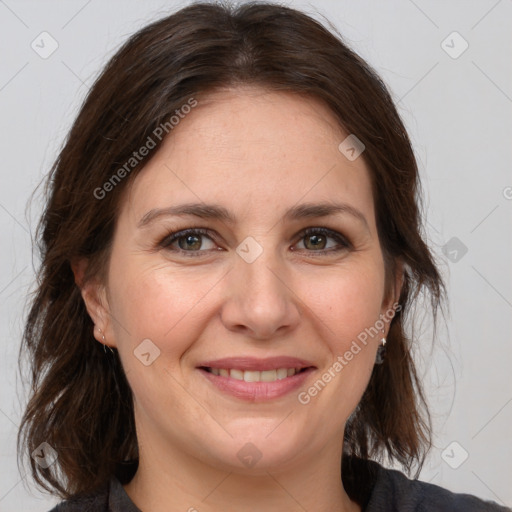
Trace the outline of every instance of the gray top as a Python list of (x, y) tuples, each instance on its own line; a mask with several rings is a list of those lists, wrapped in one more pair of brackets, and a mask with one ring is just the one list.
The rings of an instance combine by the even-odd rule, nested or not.
[[(512, 512), (512, 509), (499, 505), (494, 502), (485, 501), (471, 495), (453, 493), (436, 485), (409, 479), (402, 472), (386, 469), (372, 461), (358, 460), (350, 467), (359, 473), (356, 478), (347, 478), (345, 485), (348, 494), (361, 505), (363, 512), (500, 512)], [(118, 478), (112, 478), (110, 484), (92, 494), (75, 498), (61, 503), (49, 512), (142, 512), (132, 501), (124, 490), (123, 485)]]

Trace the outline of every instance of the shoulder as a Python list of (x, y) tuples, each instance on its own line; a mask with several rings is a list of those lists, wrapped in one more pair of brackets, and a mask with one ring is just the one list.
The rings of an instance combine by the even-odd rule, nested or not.
[(129, 482), (135, 473), (138, 465), (136, 460), (122, 462), (117, 464), (116, 470), (110, 481), (94, 492), (75, 496), (59, 504), (49, 512), (141, 512), (134, 504), (124, 490), (123, 484)]
[(365, 512), (384, 512), (392, 509), (398, 512), (507, 512), (512, 512), (509, 508), (503, 507), (494, 502), (485, 501), (471, 495), (454, 493), (439, 486), (416, 480), (408, 479), (402, 472), (379, 467), (377, 477), (370, 496)]
[(106, 486), (93, 493), (73, 497), (68, 500), (64, 501), (51, 510), (50, 512), (109, 512), (109, 487)]

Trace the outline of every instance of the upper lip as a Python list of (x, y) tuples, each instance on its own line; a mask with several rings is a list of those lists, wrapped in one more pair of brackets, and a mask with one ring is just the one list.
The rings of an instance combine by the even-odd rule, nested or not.
[(245, 371), (256, 371), (275, 370), (281, 368), (291, 368), (300, 369), (314, 366), (311, 362), (298, 358), (286, 356), (281, 356), (263, 359), (245, 356), (240, 357), (231, 357), (202, 362), (198, 367), (205, 367), (223, 369), (237, 369)]

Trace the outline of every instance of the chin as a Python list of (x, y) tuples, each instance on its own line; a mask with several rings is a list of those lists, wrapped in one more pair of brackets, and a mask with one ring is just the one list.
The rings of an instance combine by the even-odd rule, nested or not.
[(232, 434), (233, 438), (226, 436), (221, 440), (216, 441), (211, 438), (208, 439), (209, 447), (210, 463), (216, 466), (222, 466), (224, 470), (240, 473), (258, 475), (284, 468), (293, 462), (297, 455), (303, 452), (304, 443), (291, 434), (283, 426), (276, 428), (282, 418), (278, 421), (272, 420), (272, 429), (267, 428), (268, 422), (264, 422), (265, 428), (254, 429), (254, 419), (252, 430), (247, 428), (241, 430), (237, 433), (227, 428), (228, 432)]

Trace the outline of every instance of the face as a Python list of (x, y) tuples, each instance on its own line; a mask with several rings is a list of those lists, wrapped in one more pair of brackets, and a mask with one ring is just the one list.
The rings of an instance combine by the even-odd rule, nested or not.
[(261, 457), (256, 467), (262, 471), (297, 464), (329, 448), (340, 453), (345, 422), (360, 400), (370, 377), (381, 333), (363, 336), (395, 302), (385, 292), (385, 269), (377, 232), (369, 171), (362, 157), (350, 161), (337, 147), (349, 135), (342, 132), (328, 109), (313, 99), (255, 89), (237, 89), (208, 95), (176, 126), (159, 150), (126, 191), (115, 230), (103, 303), (105, 314), (99, 319), (108, 342), (118, 349), (133, 395), (139, 442), (155, 453), (179, 453), (212, 465), (245, 472), (249, 457)]

